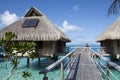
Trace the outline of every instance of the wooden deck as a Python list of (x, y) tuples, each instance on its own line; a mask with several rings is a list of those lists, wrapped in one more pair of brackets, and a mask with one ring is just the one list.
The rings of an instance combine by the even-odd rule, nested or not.
[(96, 67), (95, 63), (93, 62), (88, 51), (89, 50), (87, 50), (84, 48), (80, 48), (76, 51), (77, 55), (76, 53), (77, 57), (78, 55), (77, 60), (73, 66), (71, 71), (67, 79), (68, 80), (102, 80), (102, 77), (100, 73)]

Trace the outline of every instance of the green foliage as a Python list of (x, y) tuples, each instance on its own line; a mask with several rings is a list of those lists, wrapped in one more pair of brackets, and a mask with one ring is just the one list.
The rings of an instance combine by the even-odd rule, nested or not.
[(31, 72), (25, 71), (23, 71), (23, 73), (22, 77), (27, 78), (27, 77), (31, 77)]
[(18, 54), (21, 54), (22, 57), (26, 52), (29, 54), (34, 53), (35, 52), (35, 48), (36, 44), (34, 42), (30, 42), (20, 41), (22, 42), (15, 41), (11, 41), (14, 37), (14, 39), (18, 37), (17, 36), (15, 33), (10, 32), (6, 32), (5, 35), (5, 39), (2, 38), (0, 41), (0, 46), (4, 46), (5, 49), (5, 53), (9, 54), (9, 56), (14, 57), (12, 58), (17, 57)]
[(11, 62), (11, 64), (17, 66), (19, 64), (18, 60), (16, 60), (12, 59)]
[[(5, 54), (9, 55), (5, 58), (9, 58), (10, 56), (11, 60), (11, 65), (12, 63), (13, 67), (10, 73), (12, 73), (8, 76), (7, 80), (11, 79), (10, 78), (14, 73), (17, 68), (17, 67), (21, 60), (21, 58), (19, 59), (17, 59), (19, 54), (20, 57), (23, 57), (26, 53), (30, 55), (27, 57), (34, 59), (35, 55), (34, 56), (36, 44), (33, 42), (29, 42), (23, 41), (19, 42), (17, 41), (13, 41), (16, 37), (17, 39), (17, 35), (14, 33), (10, 32), (6, 32), (5, 35), (5, 37), (0, 40), (0, 46), (3, 46), (5, 51)], [(22, 76), (25, 78), (32, 76), (30, 75), (32, 74), (26, 71), (24, 71)]]
[(3, 39), (4, 38), (0, 39), (0, 46), (3, 46)]
[(15, 33), (11, 32), (6, 32), (5, 35), (5, 40), (8, 41), (12, 40), (13, 38), (17, 38), (17, 35)]
[(36, 57), (35, 53), (31, 53), (28, 57), (32, 59), (34, 59)]

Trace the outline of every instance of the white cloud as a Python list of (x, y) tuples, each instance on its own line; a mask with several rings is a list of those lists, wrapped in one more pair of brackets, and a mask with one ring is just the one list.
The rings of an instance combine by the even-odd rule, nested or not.
[(73, 10), (77, 11), (81, 10), (80, 9), (79, 5), (74, 5), (73, 8)]
[(8, 11), (6, 11), (2, 14), (0, 14), (0, 25), (5, 25), (6, 26), (18, 20), (19, 18), (15, 13), (11, 13)]
[(64, 32), (73, 31), (77, 31), (81, 32), (85, 30), (84, 29), (79, 27), (79, 26), (69, 24), (66, 20), (65, 20), (62, 25), (62, 27), (58, 27)]

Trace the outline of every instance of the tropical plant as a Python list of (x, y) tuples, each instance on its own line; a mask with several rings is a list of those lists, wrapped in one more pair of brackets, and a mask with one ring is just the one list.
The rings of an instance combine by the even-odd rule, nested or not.
[[(5, 38), (2, 38), (0, 41), (0, 46), (3, 46), (5, 51), (5, 56), (6, 54), (5, 58), (8, 60), (10, 58), (11, 63), (13, 67), (12, 68), (6, 80), (9, 80), (11, 77), (15, 72), (19, 63), (20, 63), (21, 59), (27, 51), (27, 54), (33, 55), (35, 51), (35, 46), (37, 45), (33, 42), (23, 42), (25, 41), (20, 42), (16, 41), (13, 41), (11, 40), (17, 38), (17, 35), (14, 33), (10, 32), (6, 32), (5, 34)], [(23, 71), (23, 75), (22, 75), (24, 78), (32, 76), (31, 75), (31, 73), (27, 72), (28, 71)], [(18, 56), (22, 57), (18, 59)], [(28, 57), (30, 57), (29, 55)], [(32, 57), (33, 59), (33, 56)]]

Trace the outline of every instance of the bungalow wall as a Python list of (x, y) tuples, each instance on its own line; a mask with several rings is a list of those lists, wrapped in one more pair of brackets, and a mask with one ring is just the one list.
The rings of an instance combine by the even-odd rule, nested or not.
[(37, 42), (37, 47), (39, 55), (40, 56), (53, 56), (51, 57), (58, 55), (66, 53), (65, 52), (66, 43), (61, 41), (39, 41), (41, 42)]
[(117, 58), (120, 58), (120, 40), (117, 40)]
[(61, 53), (65, 53), (66, 43), (61, 41), (57, 41), (56, 46), (56, 53), (59, 53), (57, 54)]
[(105, 52), (109, 54), (113, 54), (114, 50), (113, 52), (113, 45), (111, 40), (104, 40), (106, 41), (101, 41), (101, 47), (105, 47)]
[(112, 54), (111, 55), (112, 58), (117, 58), (115, 57), (120, 58), (120, 40), (106, 40), (101, 42), (101, 47), (105, 47), (106, 49), (106, 53)]

